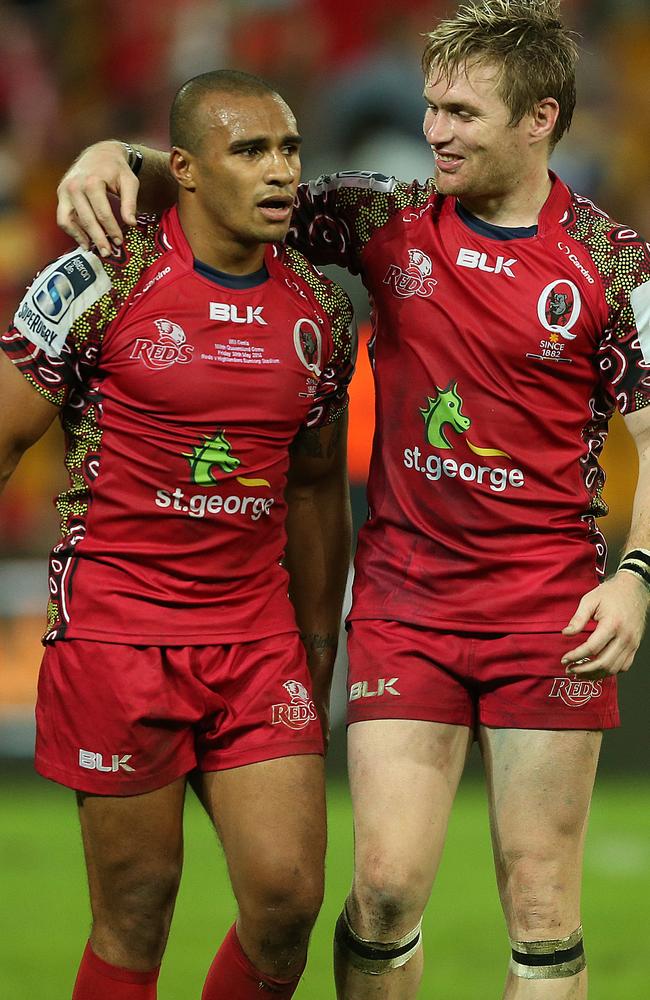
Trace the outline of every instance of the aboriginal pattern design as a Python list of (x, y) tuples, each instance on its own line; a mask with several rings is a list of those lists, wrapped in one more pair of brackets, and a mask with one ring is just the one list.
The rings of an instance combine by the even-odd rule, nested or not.
[(650, 279), (650, 245), (634, 231), (619, 225), (589, 200), (574, 193), (571, 207), (563, 223), (569, 236), (578, 242), (587, 250), (598, 272), (608, 310), (608, 321), (597, 348), (596, 363), (600, 372), (599, 389), (590, 401), (591, 418), (581, 431), (586, 450), (581, 461), (584, 482), (590, 498), (588, 525), (602, 564), (607, 553), (604, 539), (592, 518), (602, 516), (609, 511), (603, 497), (605, 474), (598, 462), (606, 440), (608, 423), (616, 407), (624, 414), (650, 405), (650, 371), (642, 356), (630, 296), (634, 288)]
[(49, 358), (25, 341), (18, 331), (10, 329), (2, 341), (7, 355), (40, 394), (61, 409), (60, 418), (65, 438), (65, 463), (70, 485), (54, 499), (60, 518), (61, 539), (52, 552), (50, 566), (46, 641), (64, 637), (66, 629), (66, 589), (70, 588), (74, 550), (84, 539), (92, 486), (100, 473), (102, 426), (101, 380), (97, 368), (103, 338), (107, 328), (125, 302), (141, 275), (165, 250), (158, 236), (158, 220), (151, 216), (140, 216), (136, 226), (126, 231), (124, 242), (118, 253), (103, 265), (111, 281), (111, 288), (89, 309), (73, 323), (59, 358)]
[(320, 377), (318, 390), (306, 421), (308, 425), (317, 422), (324, 411), (328, 411), (327, 424), (336, 421), (347, 408), (347, 386), (352, 376), (356, 359), (357, 346), (353, 312), (351, 302), (342, 288), (319, 272), (297, 251), (288, 247), (283, 247), (283, 263), (298, 279), (293, 287), (295, 291), (309, 302), (310, 298), (303, 287), (303, 282), (322, 310), (322, 314), (314, 310), (314, 319), (324, 330), (329, 325), (333, 342), (333, 350), (330, 358)]

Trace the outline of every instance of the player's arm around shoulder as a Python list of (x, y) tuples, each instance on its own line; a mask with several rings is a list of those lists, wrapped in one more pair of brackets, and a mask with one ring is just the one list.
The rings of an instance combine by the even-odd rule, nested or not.
[(650, 404), (641, 409), (625, 415), (625, 422), (636, 444), (639, 460), (639, 470), (629, 535), (619, 567), (614, 575), (582, 598), (574, 615), (564, 632), (568, 636), (579, 633), (592, 618), (598, 624), (588, 640), (566, 654), (562, 662), (568, 672), (586, 678), (595, 679), (629, 670), (644, 633), (650, 601)]
[(154, 212), (163, 210), (175, 202), (177, 188), (169, 169), (169, 153), (142, 146), (133, 147), (119, 140), (106, 140), (94, 144), (84, 150), (63, 177), (58, 187), (57, 224), (81, 246), (86, 249), (94, 244), (102, 257), (110, 256), (115, 246), (121, 246), (123, 239), (122, 229), (108, 195), (113, 195), (117, 198), (122, 219), (126, 225), (136, 225), (136, 204), (139, 200), (141, 209)]
[(314, 698), (326, 740), (328, 735), (329, 699), (332, 673), (336, 656), (342, 609), (351, 553), (351, 515), (347, 466), (347, 410), (333, 422), (320, 428), (303, 427), (293, 442), (286, 490), (287, 512), (287, 540), (284, 563), (290, 578), (289, 592), (305, 649), (313, 686)]

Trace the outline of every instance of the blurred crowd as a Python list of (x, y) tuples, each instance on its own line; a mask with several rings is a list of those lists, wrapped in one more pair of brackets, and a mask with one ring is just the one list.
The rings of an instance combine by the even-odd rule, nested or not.
[[(67, 248), (68, 240), (55, 228), (55, 188), (62, 173), (81, 148), (102, 137), (113, 136), (167, 146), (167, 110), (178, 85), (191, 76), (216, 67), (242, 68), (267, 78), (295, 109), (304, 137), (304, 177), (338, 169), (377, 169), (409, 179), (428, 176), (432, 156), (421, 135), (422, 109), (420, 61), (423, 33), (457, 5), (449, 0), (173, 0), (0, 0), (0, 321), (5, 327), (28, 279), (47, 261)], [(564, 20), (580, 34), (579, 108), (571, 131), (554, 155), (556, 168), (569, 184), (645, 234), (650, 235), (650, 0), (563, 0)], [(20, 477), (0, 503), (0, 555), (42, 553), (53, 538), (54, 518), (43, 514), (42, 500), (56, 490), (61, 455), (48, 438), (25, 462)], [(363, 291), (348, 283), (361, 319), (368, 313)]]

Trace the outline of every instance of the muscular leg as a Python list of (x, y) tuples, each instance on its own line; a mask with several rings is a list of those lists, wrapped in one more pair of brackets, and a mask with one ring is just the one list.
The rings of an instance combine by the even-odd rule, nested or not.
[[(602, 733), (586, 731), (513, 730), (481, 728), (480, 739), (487, 777), (494, 856), (500, 895), (511, 941), (536, 942), (565, 939), (580, 926), (580, 894), (583, 846)], [(509, 971), (503, 1000), (582, 1000), (587, 997), (587, 969), (577, 974), (555, 979), (525, 979)]]
[[(357, 936), (369, 942), (395, 942), (411, 932), (419, 922), (429, 896), (442, 851), (451, 807), (471, 742), (471, 731), (465, 727), (418, 721), (380, 720), (352, 724), (348, 731), (348, 759), (355, 828), (355, 874), (347, 909), (351, 928)], [(351, 963), (349, 950), (335, 943), (335, 974), (338, 1000), (410, 1000), (415, 997), (422, 972), (422, 951), (421, 947), (405, 965), (377, 976), (361, 971)]]
[(322, 901), (326, 836), (324, 770), (322, 757), (315, 755), (298, 755), (205, 774), (201, 798), (212, 818), (224, 848), (233, 888), (238, 904), (237, 937), (246, 956), (255, 968), (278, 980), (287, 981), (300, 974), (304, 965), (309, 937)]
[(111, 965), (136, 971), (150, 970), (160, 963), (166, 943), (182, 867), (182, 819), (185, 785), (185, 778), (147, 794), (119, 797), (78, 794), (79, 812), (88, 876), (93, 921), (90, 942), (94, 954)]

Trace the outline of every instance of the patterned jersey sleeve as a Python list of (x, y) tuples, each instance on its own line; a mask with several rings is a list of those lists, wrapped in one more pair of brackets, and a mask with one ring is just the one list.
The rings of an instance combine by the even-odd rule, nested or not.
[(360, 254), (372, 228), (373, 206), (376, 196), (390, 194), (398, 183), (395, 179), (378, 173), (349, 171), (326, 175), (299, 186), (291, 226), (287, 239), (289, 243), (317, 265), (336, 264), (356, 275), (360, 269)]
[(109, 299), (112, 287), (111, 280), (99, 257), (90, 251), (75, 249), (46, 266), (35, 278), (20, 303), (9, 329), (0, 339), (0, 346), (33, 387), (50, 402), (60, 407), (66, 404), (73, 390), (82, 384), (89, 370), (95, 367), (101, 341), (98, 304)]
[(602, 379), (608, 392), (615, 398), (618, 409), (624, 414), (636, 411), (650, 405), (650, 244), (644, 242), (631, 230), (616, 226), (607, 235), (609, 246), (605, 265), (599, 266), (608, 308), (608, 321), (599, 346), (599, 362)]
[(358, 343), (356, 324), (350, 299), (341, 287), (333, 282), (327, 282), (329, 288), (326, 309), (331, 326), (332, 352), (319, 373), (313, 401), (303, 425), (312, 428), (319, 428), (334, 422), (346, 411), (349, 402), (348, 389), (355, 367)]

